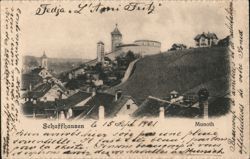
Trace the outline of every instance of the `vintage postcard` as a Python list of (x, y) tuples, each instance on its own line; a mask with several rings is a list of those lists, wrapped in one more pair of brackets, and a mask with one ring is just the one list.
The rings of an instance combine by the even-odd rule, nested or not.
[(1, 0), (1, 7), (1, 158), (10, 159), (124, 159), (249, 159), (250, 144), (249, 139), (249, 0), (110, 0), (19, 0), (13, 1)]

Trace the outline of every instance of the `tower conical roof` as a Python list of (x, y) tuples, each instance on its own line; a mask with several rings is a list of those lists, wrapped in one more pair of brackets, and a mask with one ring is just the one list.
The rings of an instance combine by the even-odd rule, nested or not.
[(46, 53), (45, 55), (45, 51), (44, 50), (42, 57), (40, 58), (47, 58)]
[(110, 33), (113, 35), (122, 35), (118, 28), (118, 27), (117, 23), (116, 26), (114, 30), (112, 30), (114, 31)]

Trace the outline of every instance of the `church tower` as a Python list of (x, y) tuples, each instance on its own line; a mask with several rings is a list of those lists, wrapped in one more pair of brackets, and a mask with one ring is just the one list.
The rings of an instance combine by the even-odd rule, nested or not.
[(120, 45), (122, 42), (122, 35), (118, 28), (118, 27), (117, 23), (116, 26), (114, 30), (113, 31), (112, 33), (111, 31), (111, 42), (112, 42), (111, 46), (111, 50), (112, 52), (117, 50), (117, 48), (116, 47)]
[(48, 59), (44, 51), (42, 58), (41, 56), (41, 67), (47, 69), (48, 69)]
[(97, 44), (97, 61), (99, 62), (103, 62), (104, 60), (104, 43), (101, 41), (100, 40)]

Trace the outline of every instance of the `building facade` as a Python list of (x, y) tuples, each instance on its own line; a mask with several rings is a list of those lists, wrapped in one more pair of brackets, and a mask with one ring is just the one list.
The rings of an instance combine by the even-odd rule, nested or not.
[(100, 41), (100, 42), (97, 43), (97, 59), (91, 61), (91, 62), (85, 64), (93, 65), (97, 62), (103, 62), (103, 60), (106, 56), (107, 57), (111, 60), (115, 60), (116, 57), (126, 53), (130, 51), (141, 56), (157, 54), (161, 52), (161, 44), (159, 41), (149, 40), (148, 39), (136, 40), (132, 43), (127, 44), (123, 44), (122, 41), (122, 34), (118, 28), (118, 25), (116, 24), (115, 28), (111, 33), (111, 52), (105, 53), (104, 47), (104, 43)]
[(103, 62), (104, 60), (104, 43), (101, 41), (100, 40), (97, 44), (97, 61), (99, 62)]
[(203, 32), (202, 34), (198, 34), (194, 39), (197, 47), (209, 47), (217, 45), (218, 41), (218, 38), (216, 34), (214, 33), (209, 33), (211, 32), (205, 33)]

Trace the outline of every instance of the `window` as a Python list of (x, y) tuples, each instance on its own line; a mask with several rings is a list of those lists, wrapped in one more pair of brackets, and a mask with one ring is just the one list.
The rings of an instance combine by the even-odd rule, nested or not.
[(130, 105), (128, 103), (127, 108), (128, 109), (130, 109)]

